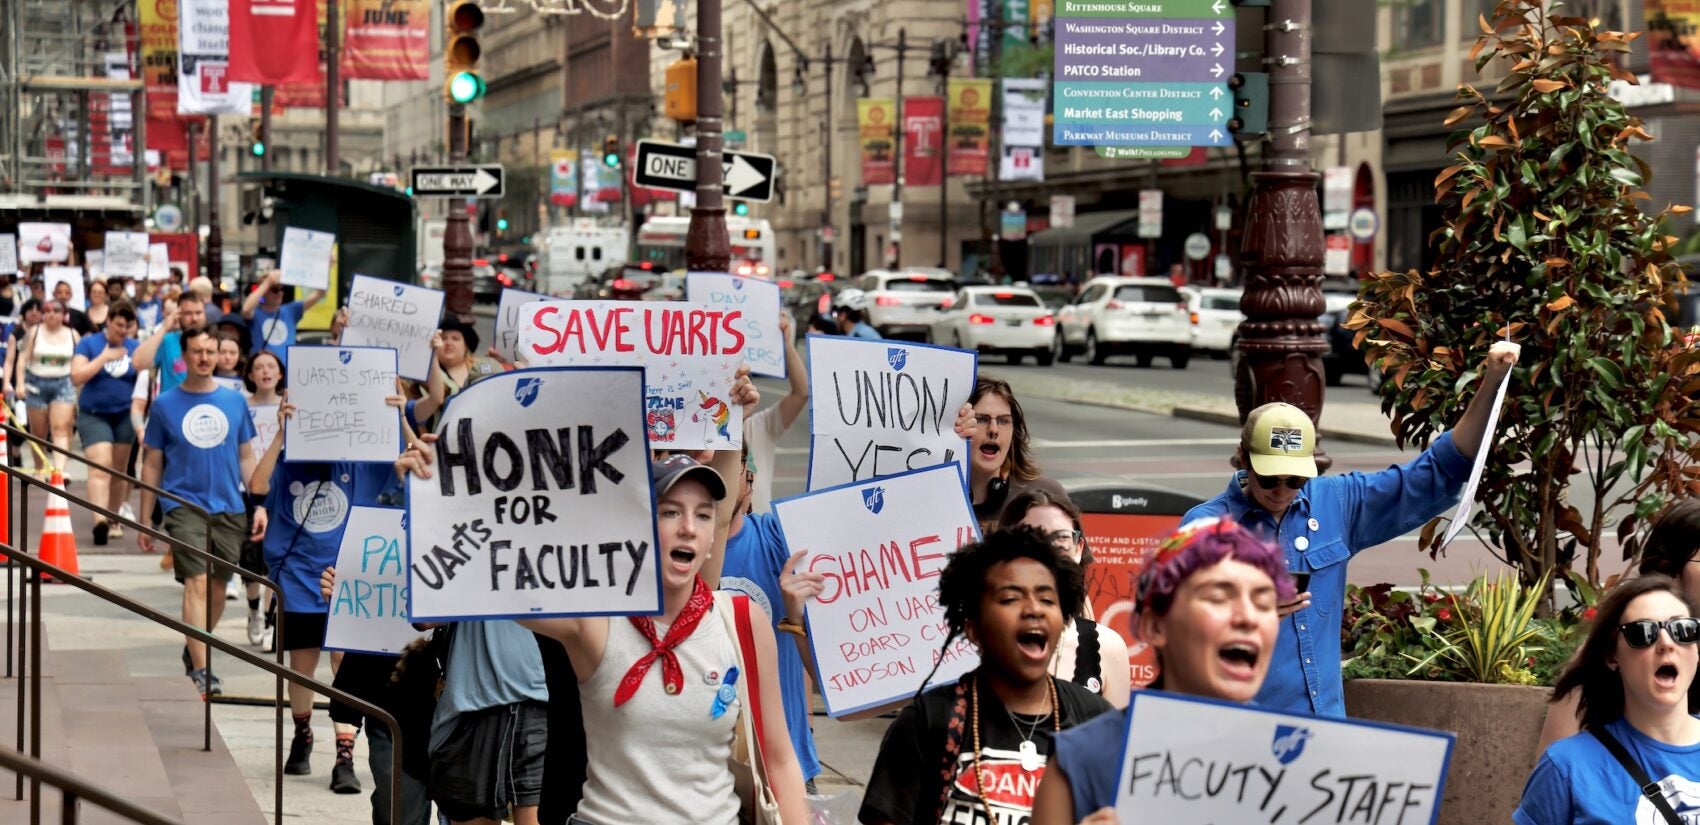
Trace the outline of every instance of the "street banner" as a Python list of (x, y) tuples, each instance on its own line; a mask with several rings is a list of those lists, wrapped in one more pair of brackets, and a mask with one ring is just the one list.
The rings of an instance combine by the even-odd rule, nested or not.
[(1139, 191), (1138, 204), (1137, 237), (1151, 239), (1160, 238), (1162, 234), (1164, 191), (1159, 189), (1148, 189)]
[(386, 347), (396, 351), (398, 373), (404, 378), (423, 382), (429, 379), (432, 356), (430, 340), (441, 319), (444, 295), (440, 290), (355, 274), (347, 302), (349, 318), (341, 340), (342, 345), (353, 347)]
[(1044, 113), (1046, 105), (1048, 82), (1042, 79), (1018, 78), (1007, 78), (1002, 81), (1003, 107), (1003, 144), (1007, 146), (1044, 147)]
[(351, 79), (397, 80), (429, 80), (429, 44), (430, 4), (427, 0), (344, 0), (345, 35), (342, 43), (341, 62), (344, 77)]
[(979, 539), (978, 524), (955, 467), (944, 465), (816, 491), (773, 503), (787, 547), (808, 550), (798, 569), (824, 575), (824, 590), (805, 605), (818, 684), (830, 716), (837, 717), (912, 697), (938, 664), (929, 685), (949, 684), (978, 665), (977, 653), (965, 637), (943, 647), (949, 629), (937, 597), (939, 575), (956, 549)]
[(1356, 178), (1355, 169), (1349, 166), (1331, 166), (1324, 169), (1323, 230), (1328, 231), (1347, 229), (1349, 214), (1353, 206), (1354, 185)]
[[(1127, 825), (1290, 820), (1322, 825), (1368, 822), (1434, 823), (1438, 818), (1445, 778), (1455, 738), (1454, 734), (1399, 726), (1282, 713), (1257, 707), (1151, 690), (1134, 691), (1126, 715), (1126, 736), (1116, 788), (1116, 820)], [(1206, 776), (1237, 777), (1234, 781), (1206, 780)]]
[(1001, 152), (999, 179), (1006, 181), (1044, 181), (1044, 160), (1042, 147), (1012, 146), (1003, 146)]
[(1647, 0), (1644, 6), (1644, 17), (1649, 35), (1647, 44), (1651, 77), (1655, 83), (1666, 83), (1689, 89), (1700, 89), (1700, 4), (1692, 0)]
[(280, 260), (281, 283), (318, 290), (328, 290), (330, 273), (335, 237), (334, 233), (322, 232), (293, 226), (285, 228)]
[(251, 421), (256, 431), (256, 436), (250, 443), (255, 456), (263, 455), (281, 431), (278, 421), (278, 404), (249, 405), (249, 410)]
[(782, 310), (781, 289), (772, 281), (720, 273), (689, 272), (686, 281), (686, 300), (729, 310), (741, 310), (740, 329), (747, 339), (744, 349), (744, 363), (750, 367), (752, 374), (782, 379), (786, 378), (786, 347), (779, 321)]
[(582, 188), (583, 190), (581, 210), (593, 213), (605, 213), (609, 211), (609, 204), (599, 196), (603, 183), (599, 172), (603, 165), (598, 154), (594, 152), (580, 152)]
[(1005, 54), (1017, 49), (1027, 49), (1031, 46), (1028, 29), (1029, 15), (1029, 0), (997, 0), (1002, 9), (1005, 23), (1003, 34)]
[(513, 364), (517, 361), (516, 350), (519, 338), (519, 320), (524, 306), (532, 302), (553, 300), (552, 296), (504, 287), (499, 300), (494, 326), (494, 339), (492, 344), (502, 360)]
[(948, 154), (947, 175), (982, 176), (987, 172), (989, 156), (989, 125), (992, 79), (954, 78), (948, 80)]
[(194, 232), (149, 232), (150, 244), (164, 244), (167, 248), (168, 266), (170, 270), (185, 274), (199, 271), (198, 258), (199, 234)]
[(58, 283), (66, 283), (70, 286), (72, 295), (68, 303), (70, 309), (86, 310), (85, 283), (84, 271), (81, 266), (50, 265), (43, 268), (44, 286), (47, 296), (52, 296)]
[(407, 613), (407, 597), (405, 509), (354, 505), (349, 509), (336, 562), (336, 585), (330, 599), (323, 649), (399, 655), (406, 646), (430, 631), (415, 630)]
[(169, 248), (166, 244), (150, 242), (149, 247), (146, 279), (153, 281), (162, 281), (169, 280), (171, 272), (170, 267)]
[(260, 84), (323, 83), (319, 61), (320, 31), (314, 0), (230, 0), (230, 80)]
[(216, 114), (251, 114), (254, 87), (249, 83), (233, 82), (229, 76), (229, 0), (177, 0), (179, 19), (177, 113), (181, 115)]
[(943, 97), (928, 96), (904, 98), (904, 174), (906, 186), (935, 186), (942, 184), (944, 167), (944, 122), (945, 102)]
[(0, 236), (0, 275), (11, 275), (18, 273), (18, 242), (16, 234), (3, 232)]
[(634, 36), (651, 39), (683, 33), (687, 30), (686, 10), (687, 4), (684, 0), (636, 0), (633, 15)]
[[(138, 7), (142, 78), (145, 92), (148, 139), (148, 148), (166, 148), (159, 140), (168, 138), (165, 133), (157, 140), (155, 130), (177, 119), (178, 49), (178, 4), (173, 2), (139, 2)], [(181, 133), (181, 124), (176, 124), (176, 130)]]
[(959, 486), (968, 475), (966, 442), (954, 430), (957, 412), (966, 404), (975, 382), (977, 355), (973, 352), (931, 345), (810, 335), (808, 341), (811, 440), (807, 490), (817, 490), (891, 475), (945, 463), (959, 469)]
[(288, 351), (287, 383), (290, 400), (297, 408), (284, 427), (286, 462), (393, 462), (402, 451), (400, 411), (386, 402), (387, 397), (396, 393), (396, 353), (392, 349), (343, 346), (289, 346)]
[(857, 117), (861, 156), (862, 185), (874, 185), (891, 184), (895, 181), (894, 152), (895, 101), (888, 98), (859, 98), (857, 102)]
[(651, 484), (649, 444), (644, 441), (644, 372), (633, 367), (520, 369), (485, 377), (452, 398), (441, 416), (431, 479), (408, 478), (408, 610), (413, 621), (609, 615), (655, 615), (661, 612), (660, 554)]
[(742, 329), (745, 312), (696, 302), (553, 301), (527, 303), (522, 310), (516, 355), (534, 366), (637, 366), (645, 369), (645, 417), (647, 440), (656, 449), (689, 450), (741, 449), (743, 409), (729, 398), (738, 366), (743, 362), (748, 339)]
[(119, 277), (137, 279), (144, 278), (147, 273), (147, 258), (150, 241), (147, 232), (138, 232), (109, 231), (105, 233), (103, 254), (100, 268), (107, 277)]
[(69, 223), (52, 223), (20, 222), (18, 226), (18, 236), (19, 262), (24, 264), (39, 263), (60, 263), (69, 261), (71, 249), (71, 229)]
[(1076, 201), (1074, 195), (1052, 195), (1049, 202), (1050, 224), (1051, 228), (1068, 228), (1074, 225)]
[(577, 150), (567, 149), (554, 149), (551, 153), (550, 204), (569, 207), (576, 204), (578, 199), (578, 170), (579, 154)]

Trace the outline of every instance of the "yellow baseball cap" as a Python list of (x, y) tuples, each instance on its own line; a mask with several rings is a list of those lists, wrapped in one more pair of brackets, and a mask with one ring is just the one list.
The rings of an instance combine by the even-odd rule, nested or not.
[(1313, 454), (1317, 443), (1315, 428), (1309, 416), (1299, 408), (1288, 403), (1276, 402), (1258, 407), (1250, 413), (1242, 429), (1241, 441), (1246, 450), (1253, 470), (1260, 476), (1295, 476), (1309, 478), (1319, 475)]

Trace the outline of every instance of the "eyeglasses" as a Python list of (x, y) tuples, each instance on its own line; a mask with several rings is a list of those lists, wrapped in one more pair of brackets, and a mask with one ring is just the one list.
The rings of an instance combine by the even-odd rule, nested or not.
[(1001, 427), (1009, 427), (1013, 426), (1013, 417), (1010, 415), (993, 416), (985, 414), (977, 414), (973, 417), (975, 422), (979, 427), (984, 427), (988, 426), (994, 422)]
[(1082, 532), (1077, 530), (1057, 530), (1045, 534), (1045, 538), (1058, 549), (1071, 550), (1084, 538)]
[(1641, 649), (1654, 645), (1657, 641), (1660, 627), (1664, 628), (1674, 643), (1684, 645), (1693, 645), (1700, 641), (1700, 619), (1686, 617), (1669, 619), (1663, 622), (1651, 620), (1642, 620), (1621, 624), (1618, 629), (1632, 648)]
[(1301, 490), (1310, 479), (1302, 476), (1268, 476), (1256, 475), (1256, 481), (1263, 490), (1274, 490), (1278, 487), (1284, 485), (1291, 490)]

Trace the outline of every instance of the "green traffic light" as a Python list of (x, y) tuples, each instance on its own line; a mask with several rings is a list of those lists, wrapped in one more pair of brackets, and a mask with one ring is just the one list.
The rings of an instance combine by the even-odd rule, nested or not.
[(509, 223), (507, 219), (503, 218), (498, 218), (496, 225), (497, 230), (504, 232), (509, 228)]
[(468, 71), (461, 71), (452, 76), (449, 82), (449, 91), (451, 99), (456, 103), (466, 104), (476, 100), (483, 96), (486, 90), (486, 84), (478, 74)]
[(735, 202), (733, 208), (734, 214), (738, 216), (748, 216), (750, 208), (748, 204), (744, 202)]
[(530, 245), (530, 239), (529, 235), (524, 235), (526, 236), (522, 236), (521, 241), (522, 245)]
[(412, 197), (414, 195), (414, 191), (413, 187), (409, 186), (405, 188), (405, 193), (408, 197)]
[(251, 151), (254, 157), (263, 157), (266, 153), (266, 146), (261, 142), (255, 141), (251, 146)]
[(605, 165), (611, 168), (617, 168), (620, 164), (619, 154), (615, 153), (605, 153), (604, 160)]

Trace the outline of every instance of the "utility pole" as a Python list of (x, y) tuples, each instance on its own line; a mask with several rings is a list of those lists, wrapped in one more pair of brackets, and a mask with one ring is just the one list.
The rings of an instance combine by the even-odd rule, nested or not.
[(220, 187), (218, 171), (219, 155), (219, 138), (218, 115), (210, 114), (207, 121), (209, 143), (208, 170), (208, 201), (209, 205), (207, 221), (209, 228), (206, 244), (206, 273), (216, 287), (222, 275), (222, 234), (219, 215)]
[[(949, 223), (948, 205), (949, 183), (947, 142), (941, 132), (939, 145), (941, 156), (938, 161), (941, 165), (938, 216), (939, 221), (938, 256), (937, 267), (948, 268), (948, 245)], [(941, 60), (931, 67), (938, 77), (937, 91), (940, 97), (948, 101), (948, 79), (951, 65)], [(941, 131), (945, 124), (941, 123)]]
[(340, 172), (339, 121), (340, 85), (340, 70), (339, 63), (341, 27), (339, 9), (341, 2), (326, 3), (326, 32), (325, 37), (327, 57), (326, 66), (326, 141), (325, 145), (326, 175), (337, 176)]
[[(472, 308), (473, 300), (471, 274), (472, 239), (465, 198), (446, 198), (447, 210), (444, 238), (444, 259), (442, 267), (442, 277), (447, 312), (469, 323), (473, 322)], [(448, 132), (447, 139), (450, 165), (458, 166), (465, 163), (467, 154), (468, 126), (465, 104), (449, 103), (448, 108)]]
[(273, 167), (272, 122), (272, 111), (275, 89), (273, 85), (268, 84), (261, 87), (261, 124), (260, 128), (261, 144), (264, 150), (260, 158), (260, 170), (269, 172)]
[(892, 259), (890, 263), (893, 268), (901, 268), (904, 178), (905, 173), (904, 154), (904, 141), (907, 123), (904, 108), (904, 67), (906, 55), (906, 29), (900, 27), (896, 47), (897, 58), (895, 102), (898, 118), (895, 134), (893, 161), (895, 172), (890, 211), (890, 233), (892, 240)]
[(981, 201), (982, 234), (989, 245), (988, 271), (993, 283), (1000, 283), (1005, 273), (1001, 255), (1000, 221), (1002, 212), (1000, 183), (1002, 145), (1001, 140), (1001, 61), (1004, 32), (1007, 23), (1001, 5), (993, 14), (988, 70), (993, 80), (989, 109), (987, 147), (988, 196)]
[(825, 137), (823, 152), (823, 210), (821, 224), (821, 266), (824, 271), (833, 271), (834, 203), (832, 182), (833, 166), (833, 148), (836, 137), (833, 118), (833, 59), (830, 39), (825, 46), (825, 110), (823, 118)]
[(686, 241), (687, 268), (693, 271), (721, 273), (729, 270), (731, 250), (726, 228), (723, 200), (722, 143), (723, 91), (721, 87), (722, 59), (722, 27), (721, 0), (700, 0), (697, 13), (699, 51), (697, 65), (697, 89), (698, 93), (696, 186), (697, 204), (692, 210)]

